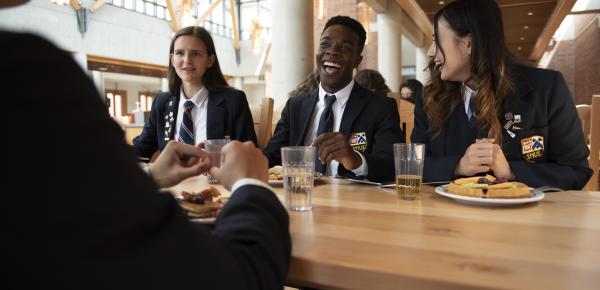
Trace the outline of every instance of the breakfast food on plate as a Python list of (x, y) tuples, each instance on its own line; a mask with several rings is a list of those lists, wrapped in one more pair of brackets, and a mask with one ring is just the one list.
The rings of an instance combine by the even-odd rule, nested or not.
[(489, 174), (484, 177), (480, 176), (456, 179), (456, 180), (448, 185), (448, 192), (454, 194), (466, 196), (486, 198), (524, 198), (531, 197), (532, 193), (528, 186), (520, 182), (509, 182), (503, 179), (497, 179)]
[(282, 166), (275, 166), (269, 169), (269, 180), (273, 181), (276, 180), (283, 180), (283, 170)]
[(211, 186), (198, 193), (183, 191), (182, 194), (182, 199), (178, 200), (179, 205), (183, 208), (187, 215), (192, 218), (205, 218), (216, 217), (223, 205), (223, 201), (220, 199), (221, 195), (218, 189), (213, 186)]

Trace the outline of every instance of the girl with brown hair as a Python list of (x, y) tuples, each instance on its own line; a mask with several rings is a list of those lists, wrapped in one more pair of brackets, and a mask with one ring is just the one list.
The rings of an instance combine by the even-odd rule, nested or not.
[(561, 74), (555, 71), (534, 68), (518, 63), (506, 47), (500, 10), (494, 0), (457, 0), (447, 5), (436, 13), (434, 21), (434, 41), (429, 49), (431, 78), (422, 97), (417, 95), (415, 110), (415, 125), (411, 138), (412, 143), (425, 143), (427, 150), (424, 168), (424, 181), (448, 181), (458, 177), (490, 173), (499, 178), (522, 181), (533, 187), (548, 185), (568, 189), (581, 189), (592, 174), (586, 161), (589, 154), (571, 95)]
[(169, 92), (158, 93), (153, 103), (149, 120), (145, 125), (142, 134), (133, 140), (133, 147), (139, 157), (150, 157), (157, 150), (163, 150), (169, 140), (175, 140), (193, 145), (201, 144), (208, 139), (226, 139), (257, 142), (252, 116), (244, 92), (230, 87), (222, 74), (212, 37), (204, 28), (196, 26), (189, 26), (178, 31), (174, 36), (170, 44), (168, 77), (169, 85)]

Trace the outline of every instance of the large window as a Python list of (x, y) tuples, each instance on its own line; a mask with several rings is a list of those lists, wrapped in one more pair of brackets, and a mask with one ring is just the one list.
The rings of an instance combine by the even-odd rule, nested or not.
[(107, 3), (112, 5), (145, 14), (151, 16), (170, 21), (171, 19), (169, 14), (167, 8), (166, 0), (107, 0)]
[(250, 39), (254, 29), (258, 27), (260, 30), (263, 36), (267, 34), (271, 26), (271, 18), (270, 16), (271, 10), (269, 1), (261, 0), (239, 0), (240, 18), (240, 39), (245, 40)]
[[(257, 34), (266, 35), (271, 27), (270, 6), (270, 0), (235, 0), (233, 9), (235, 9), (237, 22), (241, 40), (247, 40)], [(229, 0), (221, 0), (208, 16), (203, 19), (202, 25), (213, 34), (224, 36), (224, 37), (233, 38), (233, 26), (230, 11), (232, 8)], [(108, 4), (134, 11), (147, 15), (170, 21), (171, 19), (168, 12), (166, 0), (107, 0)], [(216, 0), (192, 0), (192, 16), (195, 19), (202, 15)]]

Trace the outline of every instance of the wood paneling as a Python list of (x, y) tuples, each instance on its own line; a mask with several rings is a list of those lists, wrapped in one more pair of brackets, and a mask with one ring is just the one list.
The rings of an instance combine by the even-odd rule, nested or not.
[[(506, 42), (509, 48), (514, 54), (523, 58), (528, 58), (531, 54), (538, 39), (542, 33), (556, 6), (557, 1), (553, 0), (528, 1), (518, 0), (499, 0), (498, 3), (502, 11)], [(443, 1), (443, 5), (438, 4), (441, 1), (427, 0), (418, 0), (416, 1), (427, 15), (431, 21), (438, 10), (451, 1)], [(527, 29), (523, 28), (527, 25)]]

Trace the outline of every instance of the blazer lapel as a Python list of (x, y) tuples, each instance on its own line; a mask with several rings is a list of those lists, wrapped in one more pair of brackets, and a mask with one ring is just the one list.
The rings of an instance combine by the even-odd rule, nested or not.
[(166, 109), (165, 109), (163, 118), (169, 123), (169, 127), (165, 125), (165, 141), (173, 140), (176, 129), (176, 123), (179, 105), (179, 96), (172, 96), (166, 104)]
[[(295, 145), (298, 146), (304, 145), (305, 136), (309, 125), (311, 124), (311, 120), (316, 104), (318, 100), (318, 90), (317, 90), (310, 93), (309, 97), (304, 100), (301, 105), (300, 112), (300, 120), (298, 120), (302, 126), (301, 133)], [(312, 120), (315, 122), (319, 122), (319, 120)]]
[(355, 83), (348, 100), (343, 114), (339, 130), (341, 132), (348, 138), (349, 138), (351, 134), (352, 126), (355, 120), (360, 114), (368, 102), (364, 89)]
[(221, 94), (212, 92), (209, 92), (207, 110), (207, 118), (206, 122), (207, 124), (206, 128), (207, 132), (207, 139), (220, 139), (229, 134), (229, 132), (226, 132), (225, 123), (225, 110), (222, 106), (225, 100)]

